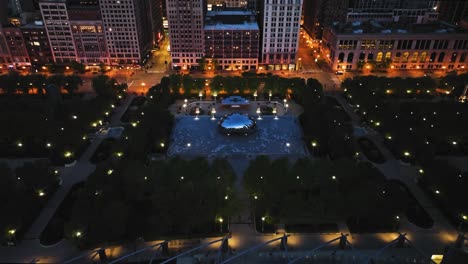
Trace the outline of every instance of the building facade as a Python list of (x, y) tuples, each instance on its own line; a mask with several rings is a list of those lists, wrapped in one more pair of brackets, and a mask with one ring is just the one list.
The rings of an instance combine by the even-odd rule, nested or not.
[(9, 52), (13, 66), (18, 69), (19, 68), (24, 69), (31, 66), (31, 62), (21, 30), (19, 27), (3, 27), (3, 32)]
[(39, 23), (33, 23), (22, 26), (21, 29), (27, 50), (32, 66), (37, 68), (39, 67), (53, 62), (53, 58), (50, 45), (48, 39), (46, 30), (43, 24)]
[(468, 36), (466, 31), (443, 24), (414, 25), (406, 29), (397, 24), (371, 24), (365, 25), (354, 23), (343, 24), (325, 28), (322, 41), (328, 63), (334, 70), (400, 70), (410, 69), (433, 70), (452, 70), (463, 69), (467, 68)]
[(151, 9), (149, 4), (149, 0), (128, 0), (124, 1), (106, 0), (100, 0), (99, 2), (104, 30), (107, 43), (110, 60), (110, 64), (114, 65), (125, 64), (142, 64), (146, 59), (151, 49), (152, 37)]
[(204, 55), (204, 32), (203, 28), (205, 8), (203, 0), (166, 0), (166, 4), (170, 41), (170, 51), (172, 59), (172, 67), (175, 69), (181, 69), (185, 70), (199, 67), (199, 61)]
[(448, 22), (453, 24), (457, 24), (464, 20), (467, 21), (468, 19), (468, 1), (462, 0), (455, 0), (451, 1), (439, 1), (438, 8), (437, 6), (437, 10), (439, 13), (439, 19), (443, 21)]
[(264, 0), (263, 19), (262, 46), (262, 55), (261, 64), (269, 70), (296, 70), (298, 43), (303, 0)]
[(72, 33), (78, 61), (83, 64), (96, 66), (103, 62), (106, 66), (110, 64), (108, 50), (100, 12), (98, 5), (91, 6), (73, 5), (68, 5), (68, 11)]
[(205, 55), (210, 66), (208, 67), (217, 67), (218, 70), (256, 70), (258, 66), (260, 31), (253, 12), (249, 11), (211, 11), (207, 13), (204, 29), (204, 35)]
[(42, 16), (51, 48), (54, 61), (58, 64), (67, 64), (73, 61), (79, 61), (75, 44), (73, 39), (71, 26), (67, 8), (67, 0), (44, 0), (39, 3)]

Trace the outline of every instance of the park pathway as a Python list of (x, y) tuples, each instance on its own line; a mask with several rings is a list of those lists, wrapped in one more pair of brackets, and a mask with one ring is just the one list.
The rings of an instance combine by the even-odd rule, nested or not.
[[(430, 200), (417, 184), (417, 179), (419, 175), (418, 169), (412, 166), (403, 163), (395, 158), (391, 152), (387, 149), (382, 141), (377, 134), (371, 133), (366, 136), (374, 143), (384, 156), (386, 160), (386, 162), (382, 164), (374, 164), (385, 176), (388, 179), (401, 181), (409, 190), (434, 221), (434, 226), (429, 230), (424, 230), (424, 232), (442, 232), (453, 235), (456, 231), (454, 227), (450, 225), (448, 221), (438, 208), (436, 208)], [(329, 95), (335, 98), (341, 105), (351, 118), (353, 126), (361, 126), (361, 119), (356, 114), (349, 104), (340, 94), (333, 93)], [(406, 225), (406, 228), (413, 229), (410, 231), (421, 232), (423, 230), (412, 225)]]
[[(39, 216), (30, 227), (24, 236), (24, 240), (38, 239), (52, 217), (70, 190), (75, 184), (85, 180), (95, 169), (95, 165), (91, 164), (89, 160), (103, 140), (103, 138), (96, 138), (90, 145), (79, 159), (73, 167), (66, 167), (59, 169), (62, 180), (62, 184), (48, 202), (41, 212)], [(114, 126), (120, 123), (120, 119), (128, 108), (134, 97), (134, 95), (129, 95), (125, 100), (116, 113), (112, 117), (109, 126)]]

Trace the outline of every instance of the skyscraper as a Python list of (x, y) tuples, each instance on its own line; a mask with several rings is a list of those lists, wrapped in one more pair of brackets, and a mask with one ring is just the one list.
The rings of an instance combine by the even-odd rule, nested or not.
[(296, 67), (299, 33), (300, 29), (300, 23), (303, 0), (264, 0), (263, 15), (263, 24), (262, 59), (262, 64), (270, 70), (294, 70)]
[(204, 55), (204, 43), (203, 28), (204, 12), (205, 8), (203, 0), (166, 0), (167, 17), (169, 25), (170, 47), (173, 69), (188, 69), (194, 67), (198, 67), (199, 61)]
[(75, 42), (73, 40), (71, 27), (69, 19), (66, 0), (44, 0), (39, 3), (41, 12), (51, 48), (53, 57), (55, 62), (60, 64), (65, 63), (70, 63), (78, 60), (76, 52)]
[(464, 0), (454, 0), (452, 1), (440, 1), (438, 5), (437, 9), (439, 13), (439, 19), (443, 21), (451, 23), (456, 24), (463, 20), (468, 20), (468, 1)]
[(148, 0), (128, 0), (124, 1), (106, 0), (99, 1), (104, 29), (107, 42), (111, 65), (126, 64), (140, 64), (145, 61), (151, 49), (152, 37), (151, 8)]

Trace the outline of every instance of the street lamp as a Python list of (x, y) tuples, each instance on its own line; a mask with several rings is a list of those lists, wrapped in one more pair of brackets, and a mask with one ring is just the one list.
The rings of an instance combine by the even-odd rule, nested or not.
[(461, 219), (460, 223), (458, 227), (458, 231), (460, 231), (461, 233), (463, 226), (464, 222), (468, 220), (468, 216), (466, 215), (461, 215)]
[(258, 95), (257, 91), (256, 89), (253, 95), (256, 102), (256, 99)]
[(269, 92), (269, 101), (271, 101), (272, 93), (270, 89)]
[(265, 215), (264, 217), (261, 218), (262, 222), (262, 229), (261, 229), (263, 233), (264, 231), (264, 223), (266, 219)]
[(202, 99), (203, 94), (202, 91), (199, 92), (200, 102)]
[(256, 112), (258, 115), (258, 120), (259, 120), (263, 119), (261, 117), (261, 111), (260, 107), (258, 108), (257, 108)]
[(211, 120), (216, 120), (215, 116), (216, 112), (216, 110), (213, 106), (211, 113), (212, 113), (212, 117)]
[(289, 105), (287, 104), (285, 104), (285, 112), (287, 113)]
[(223, 218), (219, 217), (221, 218), (218, 218), (218, 220), (220, 224), (220, 233), (224, 232), (223, 231)]
[(217, 94), (216, 90), (213, 94), (213, 95), (215, 99), (214, 101), (216, 102), (216, 98), (218, 94)]
[(198, 120), (199, 119), (200, 109), (197, 107), (195, 111), (196, 115), (195, 120)]

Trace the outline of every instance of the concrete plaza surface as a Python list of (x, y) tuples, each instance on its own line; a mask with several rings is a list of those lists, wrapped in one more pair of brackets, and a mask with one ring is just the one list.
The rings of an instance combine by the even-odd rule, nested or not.
[(220, 156), (248, 156), (263, 155), (303, 157), (308, 155), (308, 151), (302, 140), (302, 133), (299, 122), (294, 116), (281, 116), (276, 120), (271, 116), (263, 116), (261, 120), (257, 120), (257, 131), (250, 135), (245, 136), (241, 135), (233, 135), (229, 136), (221, 134), (218, 130), (219, 117), (212, 121), (210, 116), (202, 116), (197, 120), (192, 116), (177, 117), (168, 152), (168, 156), (175, 156), (179, 155), (185, 157), (207, 156), (211, 157)]

